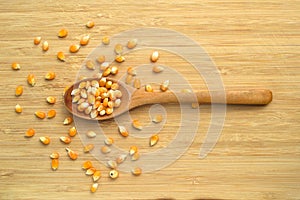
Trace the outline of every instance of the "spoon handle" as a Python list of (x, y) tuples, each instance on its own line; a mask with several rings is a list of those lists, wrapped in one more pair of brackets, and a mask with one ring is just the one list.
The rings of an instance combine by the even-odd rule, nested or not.
[(229, 104), (252, 105), (264, 105), (269, 104), (272, 100), (272, 91), (265, 89), (250, 89), (248, 90), (229, 90), (225, 91), (226, 98), (224, 100), (224, 96), (222, 92), (214, 91), (196, 91), (193, 93), (175, 93), (167, 91), (168, 92), (155, 92), (151, 93), (147, 92), (143, 95), (143, 98), (138, 100), (136, 99), (138, 101), (140, 100), (140, 104), (170, 103), (178, 103), (179, 101), (183, 103), (194, 103), (194, 95), (196, 95), (199, 104), (209, 104), (213, 103), (222, 104)]

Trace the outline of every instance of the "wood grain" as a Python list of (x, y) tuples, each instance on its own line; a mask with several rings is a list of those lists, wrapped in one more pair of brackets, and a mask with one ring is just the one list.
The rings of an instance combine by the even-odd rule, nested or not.
[[(1, 70), (0, 111), (0, 199), (164, 199), (300, 199), (300, 134), (300, 109), (299, 105), (300, 95), (299, 45), (300, 45), (299, 15), (300, 1), (293, 0), (246, 1), (242, 0), (218, 1), (191, 1), (187, 0), (175, 1), (112, 1), (54, 1), (50, 0), (40, 1), (8, 1), (0, 0), (0, 64)], [(201, 106), (200, 125), (196, 136), (191, 146), (177, 161), (163, 169), (136, 177), (123, 172), (118, 180), (112, 181), (107, 177), (108, 169), (91, 155), (81, 153), (83, 147), (80, 137), (76, 136), (72, 142), (71, 147), (80, 152), (79, 160), (70, 161), (65, 154), (65, 146), (57, 138), (67, 133), (69, 127), (62, 125), (62, 120), (70, 114), (63, 107), (61, 94), (64, 88), (72, 83), (81, 65), (90, 52), (100, 44), (102, 35), (112, 36), (126, 30), (142, 27), (168, 28), (183, 33), (201, 45), (208, 53), (220, 72), (226, 89), (270, 89), (273, 93), (273, 102), (266, 107), (228, 106), (222, 135), (212, 152), (204, 159), (198, 159), (199, 150), (211, 121), (211, 107), (207, 105)], [(163, 148), (173, 139), (180, 125), (180, 114), (176, 105), (164, 105), (167, 114), (167, 121), (160, 133), (161, 139), (156, 148)], [(205, 83), (184, 60), (177, 58), (164, 61), (182, 74), (192, 85), (194, 89), (205, 89)], [(89, 159), (103, 172), (98, 191), (93, 195), (89, 191), (91, 181), (81, 169), (82, 162)], [(91, 42), (75, 55), (67, 55), (67, 60), (64, 64), (55, 59), (56, 52), (60, 50), (67, 52), (69, 45), (78, 41), (81, 35), (86, 33), (91, 33)], [(133, 137), (123, 141), (115, 132), (116, 124), (110, 120), (100, 125), (109, 136), (115, 137), (121, 149), (133, 144), (140, 145), (142, 151), (147, 149), (146, 143), (138, 143)], [(51, 172), (49, 154), (54, 150), (61, 152), (62, 156), (59, 169), (55, 172)], [(57, 109), (57, 116), (50, 120), (38, 120), (33, 113), (38, 110), (46, 111), (52, 108)], [(49, 42), (50, 48), (48, 52), (42, 52), (41, 47), (32, 45), (34, 36), (40, 36)], [(149, 105), (131, 111), (131, 117), (146, 121)], [(49, 134), (53, 139), (49, 147), (44, 146), (38, 142), (38, 137)], [(36, 87), (29, 87), (26, 82), (26, 75), (33, 72), (37, 78)], [(26, 140), (23, 136), (28, 127), (34, 127), (37, 133), (35, 137)], [(57, 31), (63, 27), (69, 29), (69, 36), (64, 39), (57, 39)], [(45, 81), (43, 77), (47, 71), (55, 71), (58, 77), (52, 81)], [(18, 98), (13, 95), (16, 85), (24, 85), (24, 94)], [(44, 99), (49, 95), (57, 96), (58, 102), (53, 106), (48, 105)], [(24, 112), (19, 115), (14, 112), (14, 107), (17, 102), (23, 106)], [(20, 62), (21, 71), (13, 71), (10, 66), (12, 62)], [(85, 23), (89, 20), (94, 20), (96, 25), (93, 29), (85, 29)]]

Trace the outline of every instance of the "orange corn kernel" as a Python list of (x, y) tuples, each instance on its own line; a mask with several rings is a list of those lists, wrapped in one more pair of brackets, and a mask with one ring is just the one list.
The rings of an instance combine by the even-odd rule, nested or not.
[(21, 106), (22, 105), (16, 104), (15, 108), (15, 112), (18, 113), (22, 113), (23, 109)]
[(76, 45), (74, 44), (69, 47), (69, 51), (72, 53), (75, 53), (79, 51), (80, 47), (80, 45)]
[(56, 115), (56, 111), (52, 109), (48, 111), (47, 116), (48, 119), (54, 118)]
[(33, 74), (29, 74), (27, 77), (27, 81), (29, 85), (34, 86), (36, 84), (35, 80), (35, 76)]
[(60, 31), (59, 29), (58, 36), (59, 38), (63, 38), (67, 36), (68, 35), (68, 31), (65, 29), (61, 29)]
[(71, 142), (71, 138), (68, 136), (62, 136), (60, 137), (60, 141), (61, 141), (66, 144), (70, 144)]
[(86, 35), (82, 37), (80, 41), (80, 45), (83, 46), (87, 45), (89, 43), (90, 37), (89, 35)]
[(85, 161), (82, 166), (82, 169), (88, 169), (92, 167), (93, 167), (92, 162), (88, 160), (89, 161)]
[(47, 41), (44, 41), (42, 45), (42, 50), (44, 51), (48, 51), (49, 49), (49, 45)]
[(48, 96), (46, 99), (47, 103), (51, 104), (55, 104), (56, 102), (56, 98), (51, 96)]
[(69, 136), (74, 137), (77, 133), (76, 127), (73, 127), (69, 129)]
[(75, 160), (78, 158), (78, 153), (74, 151), (67, 147), (66, 150), (68, 155), (70, 159)]
[(46, 115), (44, 112), (38, 111), (34, 113), (36, 117), (41, 118), (39, 119), (43, 119), (47, 116)]
[(59, 160), (56, 158), (54, 159), (52, 159), (51, 163), (51, 167), (53, 171), (56, 171), (58, 168), (59, 164)]
[(32, 128), (30, 128), (26, 131), (25, 136), (26, 137), (33, 137), (35, 134), (35, 130)]
[(93, 28), (95, 24), (93, 21), (89, 21), (86, 23), (86, 27), (89, 28)]
[(14, 64), (13, 62), (11, 66), (13, 70), (20, 70), (21, 68), (19, 63), (14, 62)]
[(65, 61), (65, 54), (61, 51), (57, 53), (57, 59), (61, 61)]
[(51, 140), (50, 137), (46, 136), (45, 137), (41, 137), (39, 138), (41, 143), (43, 143), (45, 145), (51, 144), (50, 143)]
[(40, 37), (35, 37), (34, 39), (34, 43), (35, 45), (39, 45), (41, 41), (42, 38)]
[(17, 86), (15, 92), (16, 97), (17, 96), (21, 96), (23, 92), (23, 86)]
[(152, 136), (151, 135), (149, 143), (150, 147), (154, 146), (155, 145), (156, 145), (159, 140), (159, 136), (156, 134)]
[(45, 75), (45, 79), (48, 80), (53, 80), (56, 76), (55, 72), (49, 72)]

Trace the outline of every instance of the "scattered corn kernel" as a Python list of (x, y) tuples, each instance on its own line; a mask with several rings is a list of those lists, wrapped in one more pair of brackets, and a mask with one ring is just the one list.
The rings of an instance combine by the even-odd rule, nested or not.
[(132, 171), (131, 171), (133, 175), (137, 176), (141, 175), (142, 171), (142, 169), (138, 167), (134, 167), (136, 168), (132, 169)]
[(48, 96), (46, 99), (47, 103), (51, 104), (55, 104), (56, 102), (56, 98), (52, 96)]
[(110, 69), (109, 67), (105, 69), (102, 74), (103, 77), (109, 76), (111, 72), (111, 67)]
[(71, 138), (68, 136), (61, 136), (60, 139), (60, 141), (66, 144), (70, 144), (71, 142)]
[(117, 164), (121, 164), (122, 163), (126, 160), (127, 156), (126, 154), (122, 154), (124, 155), (119, 155), (116, 159)]
[(100, 170), (96, 170), (93, 175), (92, 177), (94, 182), (97, 182), (101, 177), (101, 171)]
[(138, 40), (136, 39), (132, 39), (128, 41), (127, 46), (128, 49), (132, 49), (136, 47)]
[(88, 130), (86, 134), (89, 138), (93, 138), (97, 136), (95, 135), (97, 135), (94, 131), (90, 130), (89, 131)]
[(155, 62), (159, 59), (159, 55), (158, 51), (155, 51), (151, 54), (150, 59), (152, 62)]
[(95, 64), (92, 60), (88, 60), (86, 63), (86, 68), (92, 70), (96, 69), (95, 68)]
[(48, 51), (49, 49), (49, 45), (47, 41), (44, 41), (42, 45), (42, 50), (44, 51)]
[(89, 161), (85, 161), (82, 166), (83, 167), (81, 168), (86, 170), (92, 167), (93, 166), (91, 161), (87, 160)]
[(143, 127), (142, 126), (139, 120), (138, 119), (134, 119), (132, 122), (132, 125), (135, 129), (142, 130)]
[(145, 91), (148, 92), (153, 92), (153, 89), (151, 85), (150, 84), (146, 84), (148, 85), (145, 85)]
[(68, 35), (68, 31), (67, 30), (63, 28), (64, 29), (59, 30), (58, 35), (59, 38), (64, 38)]
[(44, 119), (46, 117), (46, 113), (39, 111), (37, 111), (34, 113), (37, 118)]
[(97, 59), (97, 63), (98, 62), (101, 64), (105, 62), (105, 56), (104, 55), (100, 55)]
[(19, 63), (14, 62), (14, 64), (13, 62), (11, 66), (13, 70), (20, 70), (21, 68)]
[(56, 171), (58, 168), (59, 164), (59, 160), (56, 158), (54, 159), (52, 159), (51, 164), (51, 166), (52, 170)]
[(73, 44), (69, 47), (69, 51), (72, 53), (75, 53), (79, 51), (80, 47), (80, 45), (77, 45)]
[(194, 110), (195, 109), (199, 107), (199, 103), (195, 102), (191, 104), (191, 106)]
[(21, 106), (22, 105), (16, 104), (15, 108), (15, 112), (18, 113), (22, 113), (23, 110)]
[(150, 138), (149, 144), (150, 146), (151, 147), (155, 145), (156, 145), (159, 140), (159, 137), (156, 133), (154, 136), (153, 134)]
[(168, 89), (169, 85), (169, 80), (167, 80), (163, 82), (160, 86), (160, 90), (164, 92)]
[(35, 80), (35, 76), (33, 74), (29, 74), (27, 77), (27, 81), (29, 85), (34, 86), (36, 84)]
[(141, 88), (141, 83), (140, 79), (136, 78), (134, 80), (133, 86), (134, 84), (134, 88), (138, 89)]
[(138, 148), (135, 146), (131, 146), (129, 149), (129, 155), (131, 155), (131, 156), (135, 154), (137, 151), (138, 153)]
[(101, 148), (101, 152), (104, 154), (106, 154), (112, 151), (111, 150), (110, 148), (106, 146), (102, 146)]
[(56, 115), (56, 111), (53, 109), (52, 109), (48, 111), (47, 116), (48, 119), (54, 118)]
[(121, 55), (117, 55), (115, 58), (115, 61), (119, 63), (121, 63), (125, 61), (125, 57)]
[(139, 152), (137, 152), (133, 154), (131, 158), (132, 161), (135, 161), (139, 159), (140, 157), (140, 156)]
[(118, 72), (118, 67), (116, 66), (112, 66), (111, 69), (111, 74), (116, 75)]
[(153, 72), (158, 73), (162, 72), (164, 69), (163, 67), (159, 66), (154, 66), (152, 69)]
[(23, 92), (23, 86), (17, 86), (15, 92), (16, 97), (17, 96), (21, 96)]
[(80, 43), (80, 45), (83, 46), (87, 45), (89, 43), (90, 37), (89, 35), (85, 35), (81, 38)]
[(127, 70), (127, 74), (129, 74), (133, 76), (136, 76), (137, 74), (135, 69), (131, 67), (128, 67)]
[(48, 80), (53, 80), (56, 76), (55, 72), (49, 72), (45, 75), (45, 79)]
[(126, 84), (130, 84), (132, 82), (133, 78), (133, 76), (129, 74), (126, 76), (125, 82)]
[(116, 44), (114, 48), (115, 53), (117, 54), (121, 54), (123, 51), (123, 46), (120, 44)]
[(68, 133), (70, 137), (74, 137), (77, 133), (76, 127), (72, 127), (69, 129), (69, 133)]
[(58, 152), (53, 152), (50, 154), (50, 158), (53, 159), (58, 159), (60, 155), (59, 154)]
[(95, 24), (93, 21), (89, 21), (86, 23), (86, 27), (89, 28), (93, 28)]
[(67, 147), (66, 150), (68, 155), (70, 159), (75, 160), (78, 158), (78, 153), (74, 151)]
[(97, 183), (93, 183), (90, 189), (91, 192), (94, 193), (97, 191), (99, 184)]
[(114, 179), (118, 178), (119, 174), (119, 172), (115, 169), (114, 169), (110, 171), (109, 174), (110, 178)]
[(89, 144), (85, 146), (84, 147), (83, 149), (84, 153), (87, 153), (93, 150), (94, 149), (94, 145), (93, 144)]
[(117, 162), (112, 160), (108, 160), (110, 161), (107, 161), (107, 167), (111, 168), (112, 169), (116, 169), (117, 167)]
[(65, 61), (65, 54), (61, 51), (60, 50), (57, 54), (57, 59), (61, 61)]
[(123, 137), (127, 137), (129, 134), (127, 130), (124, 126), (119, 126), (118, 128), (119, 132)]
[(85, 174), (90, 176), (94, 174), (96, 172), (96, 168), (92, 167), (88, 168)]
[(163, 119), (163, 116), (160, 114), (155, 115), (152, 119), (152, 122), (156, 123), (160, 123)]
[(102, 39), (102, 43), (105, 45), (109, 45), (110, 43), (110, 38), (107, 36), (103, 36)]
[(105, 139), (104, 142), (105, 144), (109, 146), (113, 144), (114, 142), (113, 138), (109, 137)]
[(68, 125), (72, 123), (73, 121), (72, 117), (66, 117), (63, 122), (64, 125)]
[(26, 137), (33, 137), (35, 134), (35, 130), (32, 128), (30, 128), (26, 131), (25, 136)]
[(45, 137), (41, 137), (39, 138), (41, 143), (43, 143), (45, 145), (51, 144), (50, 143), (51, 140), (50, 137), (46, 136)]
[(35, 37), (34, 39), (34, 43), (35, 45), (39, 45), (41, 41), (42, 38), (40, 37)]

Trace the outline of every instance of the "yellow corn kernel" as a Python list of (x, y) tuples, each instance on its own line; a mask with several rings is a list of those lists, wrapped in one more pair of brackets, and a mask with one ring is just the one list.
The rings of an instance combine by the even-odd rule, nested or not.
[(32, 128), (30, 128), (26, 131), (25, 136), (26, 137), (33, 137), (35, 134), (35, 130)]
[(34, 39), (34, 43), (35, 45), (39, 45), (41, 41), (42, 38), (40, 37), (35, 37)]
[(136, 78), (135, 79), (133, 85), (135, 86), (133, 87), (137, 89), (141, 88), (141, 83), (140, 79)]
[(149, 144), (151, 148), (153, 146), (156, 145), (159, 140), (159, 137), (156, 133), (155, 135), (153, 135), (150, 137)]
[(63, 28), (64, 29), (59, 30), (58, 35), (59, 38), (64, 38), (68, 35), (68, 31), (67, 30)]
[(46, 136), (45, 137), (41, 137), (39, 138), (41, 143), (43, 143), (45, 145), (51, 144), (50, 143), (51, 140), (50, 137)]
[(45, 113), (40, 111), (37, 111), (34, 113), (37, 118), (43, 119), (47, 116), (46, 115)]
[(129, 74), (133, 76), (136, 76), (137, 74), (135, 69), (131, 67), (128, 67), (127, 70), (127, 74)]
[(131, 146), (129, 149), (129, 153), (131, 156), (134, 155), (137, 151), (138, 153), (138, 148), (135, 146)]
[(134, 167), (136, 168), (132, 169), (132, 171), (131, 171), (133, 175), (137, 176), (141, 175), (142, 171), (142, 169), (138, 167)]
[(17, 97), (22, 95), (23, 93), (23, 86), (20, 85), (16, 87), (16, 93), (15, 93)]
[(130, 84), (132, 82), (133, 78), (133, 76), (129, 74), (126, 76), (125, 82), (126, 84)]
[(64, 125), (68, 125), (72, 123), (73, 121), (72, 117), (66, 117), (63, 122)]
[(91, 167), (87, 169), (85, 174), (91, 176), (89, 175), (93, 175), (96, 171), (96, 168), (92, 167)]
[(120, 134), (124, 137), (128, 137), (129, 133), (128, 132), (124, 126), (119, 126), (118, 129)]
[(56, 171), (58, 168), (59, 164), (59, 160), (56, 158), (54, 159), (52, 159), (51, 164), (51, 166), (52, 170)]
[(48, 111), (47, 116), (48, 119), (54, 118), (56, 115), (56, 111), (53, 109), (52, 109)]
[(117, 54), (121, 54), (123, 51), (123, 46), (120, 44), (116, 44), (114, 48), (115, 53)]
[(77, 45), (73, 44), (69, 47), (69, 51), (72, 53), (75, 53), (79, 51), (80, 47), (80, 45)]
[(15, 112), (18, 113), (22, 113), (23, 109), (21, 106), (22, 105), (16, 104), (15, 108)]
[(99, 184), (97, 183), (93, 183), (90, 189), (91, 192), (94, 193), (97, 191)]
[(159, 66), (153, 66), (152, 71), (156, 73), (159, 73), (163, 71), (165, 69), (163, 67)]
[(126, 160), (127, 156), (128, 155), (125, 154), (121, 155), (116, 158), (116, 162), (117, 164), (121, 164), (122, 163)]
[(80, 45), (83, 46), (85, 46), (89, 43), (90, 37), (89, 35), (85, 35), (81, 38), (80, 43)]
[(136, 39), (132, 39), (128, 41), (127, 46), (128, 49), (132, 49), (136, 47), (138, 40)]
[(113, 138), (109, 137), (105, 139), (104, 142), (105, 144), (109, 146), (113, 144), (114, 142)]
[(68, 136), (62, 136), (60, 137), (60, 141), (61, 141), (66, 144), (70, 144), (71, 142), (71, 138)]
[(61, 51), (60, 50), (57, 54), (57, 59), (61, 61), (65, 61), (65, 54)]
[(151, 85), (150, 84), (146, 84), (148, 85), (145, 85), (145, 91), (148, 92), (153, 92), (153, 89)]
[(139, 120), (138, 119), (134, 119), (132, 122), (132, 125), (135, 129), (142, 130), (143, 127), (142, 126)]
[(125, 57), (121, 55), (117, 55), (115, 58), (115, 61), (119, 63), (121, 63), (125, 61)]
[(107, 67), (109, 68), (107, 68), (103, 71), (102, 76), (105, 77), (109, 75), (110, 75), (111, 71), (111, 68)]
[(27, 77), (27, 81), (29, 85), (34, 86), (36, 84), (35, 80), (35, 76), (33, 74), (29, 74)]
[(109, 174), (110, 178), (114, 179), (118, 178), (119, 174), (119, 172), (115, 169), (114, 169), (110, 171)]
[(67, 147), (66, 150), (68, 155), (70, 159), (75, 160), (78, 158), (78, 153), (74, 151)]
[(20, 70), (21, 68), (19, 63), (14, 62), (14, 64), (13, 62), (11, 66), (13, 70)]
[(140, 156), (139, 152), (137, 152), (133, 154), (131, 158), (132, 161), (135, 161), (139, 159), (140, 157)]
[(52, 96), (48, 96), (46, 99), (47, 103), (51, 104), (55, 104), (56, 102), (56, 98)]
[(110, 43), (110, 38), (107, 36), (103, 36), (102, 39), (102, 43), (105, 45), (109, 45)]
[(152, 119), (152, 122), (156, 123), (160, 123), (163, 119), (163, 116), (160, 114), (155, 115)]
[(97, 62), (101, 64), (105, 62), (105, 56), (104, 55), (100, 55), (97, 59)]
[(93, 175), (92, 177), (94, 182), (98, 181), (101, 177), (101, 171), (100, 170), (96, 170)]
[(93, 167), (92, 162), (88, 160), (89, 161), (85, 161), (82, 166), (83, 167), (81, 168), (86, 170), (92, 167)]
[(93, 144), (89, 144), (83, 147), (85, 148), (83, 149), (84, 153), (87, 153), (93, 150), (94, 149), (94, 145)]
[(101, 148), (101, 152), (104, 154), (106, 154), (112, 151), (111, 150), (110, 148), (106, 146), (102, 146)]
[(49, 45), (47, 41), (44, 41), (42, 45), (42, 50), (44, 51), (48, 51), (49, 49)]
[(167, 90), (168, 90), (169, 84), (169, 80), (167, 80), (163, 82), (160, 86), (160, 90), (164, 92)]
[(53, 159), (58, 159), (60, 155), (59, 154), (58, 152), (53, 152), (50, 154), (50, 158)]
[(159, 55), (158, 51), (155, 51), (151, 54), (150, 59), (152, 62), (155, 62), (159, 59)]
[(86, 27), (89, 28), (93, 28), (95, 24), (93, 21), (89, 21), (86, 23)]
[(73, 127), (69, 129), (69, 134), (68, 132), (69, 136), (74, 137), (77, 133), (76, 127)]
[(45, 79), (48, 80), (53, 80), (56, 76), (55, 72), (49, 72), (45, 75)]
[(88, 60), (87, 62), (86, 60), (86, 65), (85, 65), (87, 69), (92, 70), (96, 69), (95, 68), (95, 64), (92, 60)]

